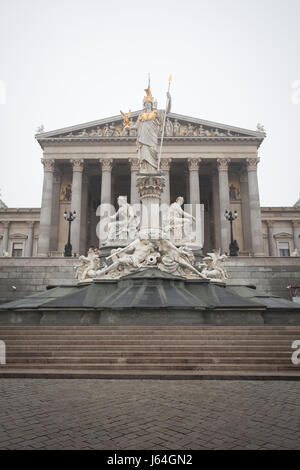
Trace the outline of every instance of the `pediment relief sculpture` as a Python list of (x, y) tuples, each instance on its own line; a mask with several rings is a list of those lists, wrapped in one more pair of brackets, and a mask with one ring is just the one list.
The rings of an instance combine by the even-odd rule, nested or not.
[[(80, 129), (58, 134), (54, 134), (47, 136), (47, 133), (40, 134), (39, 139), (46, 139), (50, 138), (61, 139), (109, 139), (135, 137), (137, 136), (137, 126), (140, 112), (133, 112), (124, 113), (121, 111), (120, 119), (112, 118), (106, 121), (90, 127), (87, 126)], [(247, 133), (247, 131), (243, 132), (239, 132), (225, 128), (222, 128), (217, 126), (201, 124), (201, 121), (195, 122), (191, 122), (187, 119), (174, 117), (169, 113), (166, 119), (164, 139), (172, 138), (195, 139), (224, 139), (258, 137)], [(161, 135), (161, 125), (157, 134)]]

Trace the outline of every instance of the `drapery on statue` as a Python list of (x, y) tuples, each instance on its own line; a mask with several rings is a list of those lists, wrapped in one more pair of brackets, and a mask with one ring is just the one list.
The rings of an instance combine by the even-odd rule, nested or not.
[(197, 220), (192, 215), (184, 211), (181, 206), (182, 206), (184, 202), (184, 198), (181, 196), (177, 197), (175, 202), (170, 205), (169, 212), (169, 216), (166, 221), (166, 231), (170, 233), (171, 238), (174, 240), (183, 240), (191, 242), (195, 240), (195, 237), (192, 233), (192, 224)]
[(117, 212), (113, 215), (109, 217), (107, 242), (112, 241), (118, 239), (124, 239), (133, 238), (136, 234), (138, 223), (137, 217), (131, 205), (127, 203), (127, 196), (119, 196), (117, 201), (119, 206)]
[(161, 254), (160, 263), (158, 264), (158, 268), (163, 271), (174, 274), (184, 277), (190, 278), (197, 277), (195, 278), (207, 279), (206, 275), (197, 270), (194, 266), (195, 259), (192, 250), (186, 247), (182, 246), (179, 248), (174, 245), (170, 240), (164, 239), (158, 239), (158, 249)]
[(171, 108), (171, 97), (169, 92), (167, 92), (167, 105), (166, 110), (158, 110), (154, 108), (154, 100), (151, 93), (150, 86), (149, 84), (147, 89), (145, 89), (146, 95), (143, 100), (144, 106), (144, 110), (139, 116), (135, 126), (137, 130), (137, 150), (139, 155), (140, 167), (140, 173), (156, 173), (158, 170), (158, 141), (159, 133), (163, 125), (165, 113), (169, 113)]
[(144, 264), (146, 260), (150, 255), (150, 254), (155, 252), (154, 246), (146, 235), (140, 234), (138, 238), (124, 248), (113, 249), (110, 256), (105, 259), (112, 259), (112, 264), (102, 269), (97, 272), (97, 278), (109, 277), (116, 278), (129, 273), (139, 270)]
[[(111, 255), (106, 258), (106, 260), (112, 260), (111, 264), (104, 267), (93, 272), (95, 279), (117, 279), (127, 274), (134, 273), (146, 268), (156, 268), (167, 273), (187, 278), (207, 279), (206, 275), (202, 273), (193, 266), (195, 259), (192, 251), (186, 247), (177, 248), (170, 240), (160, 238), (155, 242), (150, 241), (148, 235), (140, 233), (138, 238), (125, 247), (111, 250)], [(91, 271), (88, 271), (86, 277), (90, 277)], [(85, 280), (82, 276), (79, 280)]]

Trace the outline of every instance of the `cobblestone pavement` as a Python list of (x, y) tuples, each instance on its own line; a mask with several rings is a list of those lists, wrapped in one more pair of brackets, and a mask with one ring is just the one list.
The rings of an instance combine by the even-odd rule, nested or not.
[(177, 449), (183, 450), (198, 449), (300, 449), (300, 382), (286, 381), (259, 381), (145, 380), (25, 379), (0, 379), (0, 449), (104, 449), (113, 450), (136, 449), (158, 450)]

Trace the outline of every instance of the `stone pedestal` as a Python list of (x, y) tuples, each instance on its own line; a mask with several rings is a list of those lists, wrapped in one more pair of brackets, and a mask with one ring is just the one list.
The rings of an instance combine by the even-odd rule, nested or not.
[(160, 173), (149, 174), (143, 173), (137, 173), (137, 187), (139, 192), (142, 205), (141, 215), (140, 230), (141, 234), (146, 234), (151, 238), (158, 238), (161, 236), (160, 215), (160, 197), (165, 185), (165, 177)]

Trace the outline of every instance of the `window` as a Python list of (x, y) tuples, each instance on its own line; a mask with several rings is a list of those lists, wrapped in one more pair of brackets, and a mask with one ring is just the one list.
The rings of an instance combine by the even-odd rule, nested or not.
[(23, 256), (23, 243), (13, 243), (12, 254), (13, 257), (19, 257)]
[(289, 243), (287, 242), (279, 242), (278, 244), (279, 256), (282, 257), (289, 257), (290, 255)]

